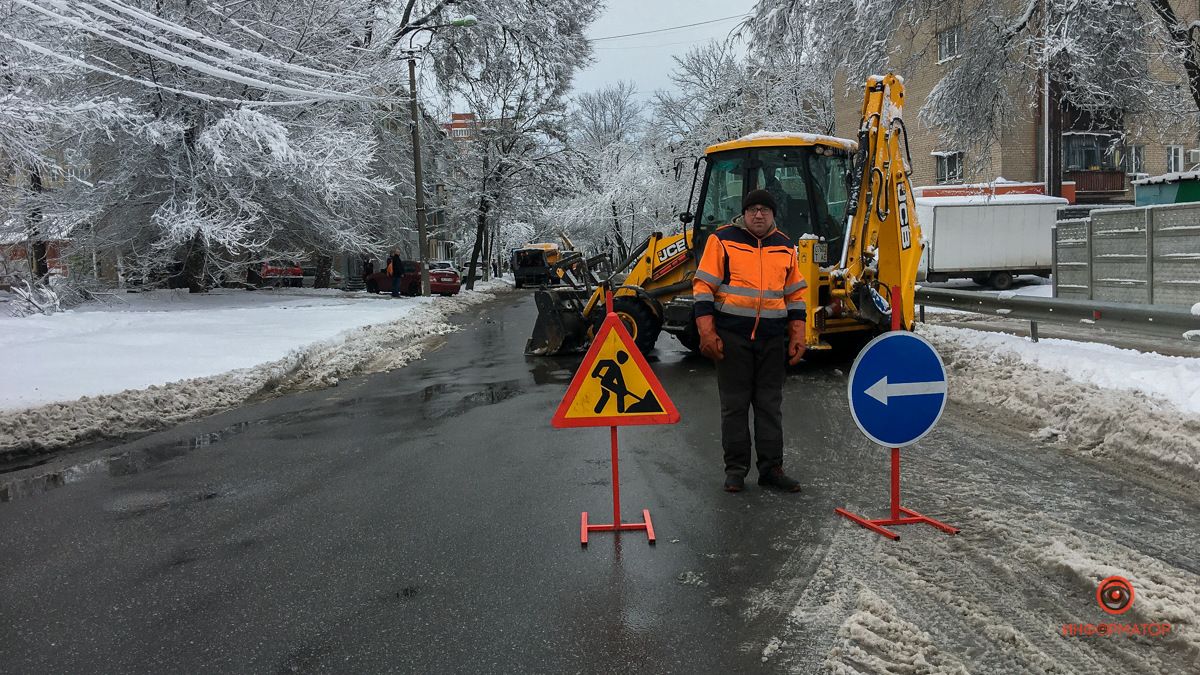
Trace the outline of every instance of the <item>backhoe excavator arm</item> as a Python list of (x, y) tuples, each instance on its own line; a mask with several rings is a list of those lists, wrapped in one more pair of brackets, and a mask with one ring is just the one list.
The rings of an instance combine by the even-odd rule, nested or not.
[(899, 76), (870, 76), (866, 83), (860, 125), (857, 170), (852, 196), (857, 195), (854, 210), (849, 219), (841, 261), (832, 274), (831, 296), (851, 301), (859, 317), (885, 326), (891, 313), (889, 289), (896, 284), (901, 288), (903, 326), (910, 326), (913, 315), (915, 280), (923, 249), (921, 232), (915, 216), (915, 205), (910, 181), (911, 161), (908, 152), (907, 132), (903, 120), (904, 84)]

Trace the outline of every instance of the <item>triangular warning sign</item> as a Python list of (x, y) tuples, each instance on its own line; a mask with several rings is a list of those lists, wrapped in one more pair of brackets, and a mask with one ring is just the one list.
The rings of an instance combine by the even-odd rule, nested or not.
[(673, 424), (680, 420), (679, 414), (616, 313), (608, 313), (551, 421), (553, 426), (560, 428), (568, 427)]

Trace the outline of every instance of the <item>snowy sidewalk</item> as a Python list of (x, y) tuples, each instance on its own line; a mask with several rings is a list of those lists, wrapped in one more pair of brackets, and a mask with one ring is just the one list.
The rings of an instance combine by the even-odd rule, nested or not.
[(0, 449), (49, 449), (104, 435), (115, 435), (158, 428), (237, 404), (266, 389), (297, 388), (335, 384), (340, 377), (398, 367), (420, 354), (420, 342), (427, 336), (454, 330), (446, 321), (447, 316), (494, 297), (494, 293), (510, 286), (494, 281), (453, 297), (405, 298), (321, 289), (219, 290), (197, 295), (171, 290), (122, 295), (110, 305), (92, 304), (59, 314), (19, 319), (3, 316), (0, 325)]

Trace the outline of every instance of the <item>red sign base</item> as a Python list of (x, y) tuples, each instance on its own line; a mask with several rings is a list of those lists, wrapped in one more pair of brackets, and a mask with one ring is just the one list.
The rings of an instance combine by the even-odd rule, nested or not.
[(886, 519), (868, 519), (841, 508), (835, 508), (836, 513), (847, 518), (864, 527), (893, 540), (899, 540), (899, 535), (883, 527), (891, 526), (926, 523), (953, 535), (958, 533), (959, 529), (918, 513), (910, 509), (900, 506), (900, 454), (898, 448), (892, 448), (891, 500), (891, 517)]
[(581, 523), (581, 545), (586, 546), (588, 542), (588, 532), (594, 531), (646, 530), (649, 544), (654, 544), (656, 540), (652, 522), (648, 509), (642, 509), (644, 521), (637, 523), (593, 524), (588, 524), (588, 512), (582, 512)]

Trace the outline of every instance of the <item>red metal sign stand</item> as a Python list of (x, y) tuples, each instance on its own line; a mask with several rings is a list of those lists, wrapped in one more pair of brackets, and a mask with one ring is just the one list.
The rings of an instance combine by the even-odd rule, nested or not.
[[(835, 508), (836, 513), (847, 518), (864, 527), (893, 540), (899, 540), (899, 535), (883, 527), (892, 526), (925, 523), (942, 530), (952, 535), (958, 533), (959, 529), (923, 515), (900, 505), (900, 448), (891, 448), (891, 507), (890, 518), (882, 519), (868, 519), (841, 508)], [(901, 299), (899, 286), (893, 286), (891, 290), (892, 323), (891, 327), (893, 331), (902, 329), (900, 312)]]
[[(654, 544), (656, 540), (651, 518), (648, 509), (642, 509), (643, 522), (621, 523), (619, 487), (619, 474), (617, 426), (610, 426), (613, 500), (613, 518), (611, 524), (588, 524), (588, 512), (582, 512), (581, 523), (581, 546), (587, 546), (589, 532), (600, 531), (645, 530), (650, 544)], [(612, 298), (611, 291), (606, 289), (605, 299), (606, 303), (606, 311), (609, 315), (613, 315)]]

